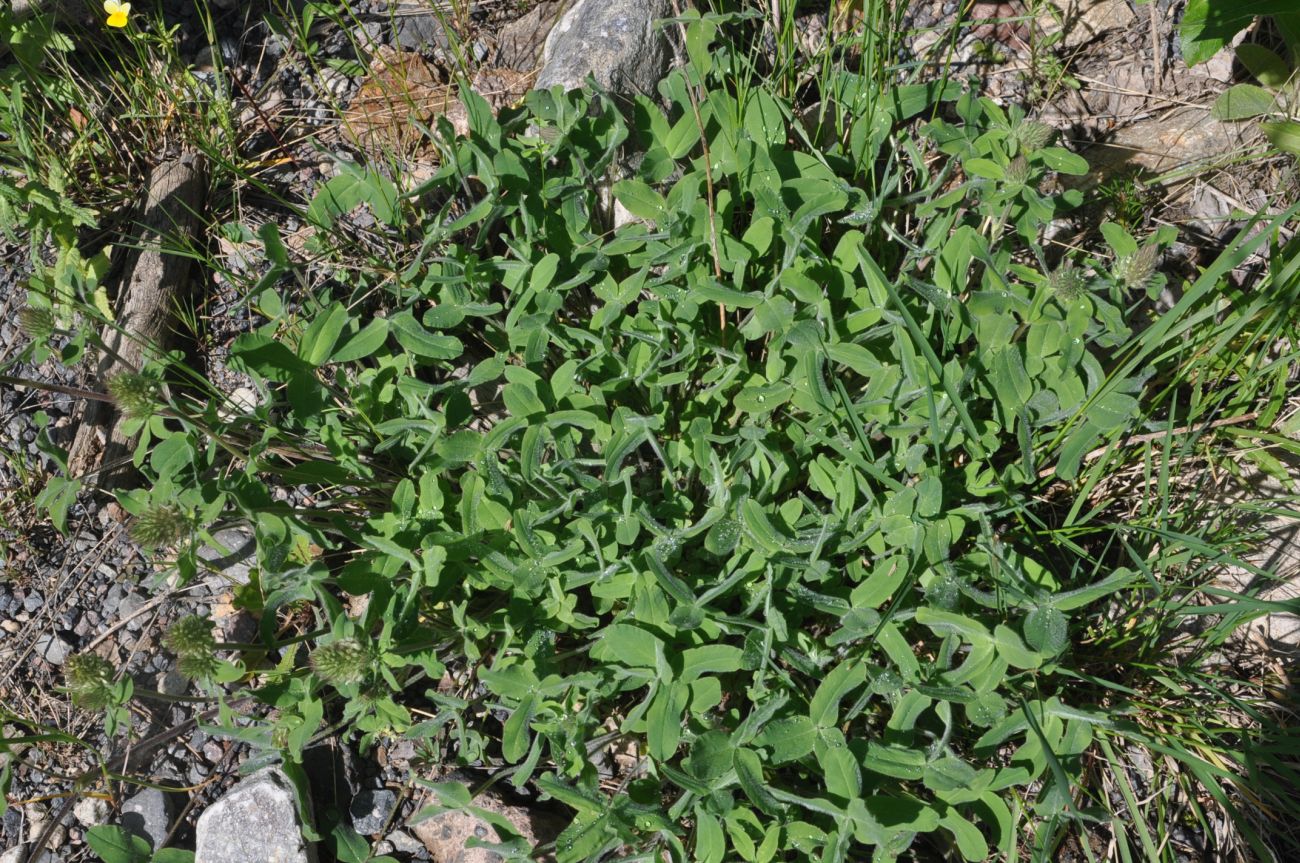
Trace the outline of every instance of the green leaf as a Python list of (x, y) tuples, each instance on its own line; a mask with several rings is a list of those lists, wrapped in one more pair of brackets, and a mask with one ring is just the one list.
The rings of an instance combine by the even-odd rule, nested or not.
[(635, 179), (625, 179), (615, 183), (612, 190), (615, 197), (633, 215), (657, 224), (663, 217), (666, 209), (666, 203), (663, 197), (646, 183)]
[(529, 725), (534, 713), (536, 695), (532, 691), (523, 698), (507, 720), (503, 728), (502, 743), (502, 755), (509, 763), (517, 763), (527, 754), (530, 743)]
[(869, 377), (878, 372), (882, 367), (881, 362), (866, 348), (857, 344), (840, 342), (832, 344), (826, 346), (826, 354), (831, 361), (846, 366), (856, 373), (864, 377)]
[(799, 759), (812, 752), (818, 736), (817, 728), (806, 716), (794, 716), (776, 720), (768, 724), (755, 738), (753, 742), (755, 746), (771, 749), (771, 760), (773, 764), (780, 764)]
[(353, 362), (369, 356), (377, 351), (386, 341), (389, 330), (389, 321), (385, 318), (376, 318), (337, 348), (328, 360), (333, 363)]
[(862, 791), (862, 780), (860, 768), (853, 753), (845, 743), (843, 736), (837, 729), (823, 729), (823, 734), (816, 747), (817, 758), (825, 783), (826, 790), (831, 794), (844, 799), (856, 799)]
[(1300, 123), (1288, 120), (1262, 123), (1260, 127), (1272, 145), (1279, 150), (1300, 157)]
[(106, 863), (148, 863), (152, 854), (152, 847), (147, 840), (129, 833), (122, 828), (114, 825), (98, 825), (86, 830), (86, 840), (92, 850)]
[(849, 660), (839, 664), (826, 675), (817, 689), (810, 703), (809, 712), (811, 721), (816, 725), (822, 727), (830, 727), (839, 723), (839, 704), (848, 693), (866, 682), (866, 668), (860, 661)]
[(687, 767), (692, 775), (705, 782), (713, 782), (732, 769), (735, 748), (728, 734), (720, 731), (709, 731), (699, 736), (692, 745)]
[(1009, 665), (1015, 668), (1026, 669), (1035, 669), (1041, 666), (1043, 661), (1042, 655), (1027, 648), (1018, 633), (1004, 624), (1000, 624), (995, 628), (994, 635), (995, 645), (999, 655)]
[(1235, 35), (1248, 26), (1258, 17), (1270, 15), (1282, 15), (1297, 11), (1292, 0), (1187, 0), (1180, 28), (1180, 35), (1183, 57), (1189, 65), (1195, 65), (1208, 60), (1231, 41)]
[(1292, 76), (1292, 70), (1285, 60), (1275, 52), (1260, 44), (1249, 42), (1245, 42), (1236, 47), (1236, 55), (1242, 64), (1259, 82), (1262, 86), (1276, 91), (1286, 85)]
[[(194, 863), (195, 856), (193, 851), (175, 848), (164, 848), (155, 852), (150, 863)], [(374, 863), (379, 863), (378, 859), (371, 862)]]
[(362, 169), (351, 163), (344, 162), (339, 164), (340, 174), (332, 178), (318, 189), (306, 212), (307, 220), (317, 227), (326, 230), (330, 229), (338, 218), (349, 213), (363, 203), (370, 206), (376, 218), (388, 225), (395, 226), (398, 220), (398, 190), (392, 182), (373, 169)]
[(1273, 93), (1253, 84), (1243, 83), (1232, 86), (1218, 97), (1211, 108), (1211, 116), (1221, 121), (1233, 121), (1257, 117), (1269, 114), (1277, 110), (1277, 100)]
[(650, 755), (658, 761), (673, 761), (681, 738), (684, 711), (687, 706), (690, 693), (689, 688), (684, 682), (661, 683), (646, 713), (647, 739)]
[(762, 550), (769, 554), (776, 554), (785, 549), (785, 539), (772, 525), (763, 506), (751, 498), (745, 500), (741, 507), (741, 521), (748, 533)]
[(686, 649), (682, 655), (682, 672), (680, 678), (682, 682), (689, 683), (704, 674), (715, 674), (735, 672), (740, 669), (743, 652), (740, 648), (728, 645), (715, 644)]
[(948, 808), (940, 819), (940, 825), (952, 833), (960, 853), (966, 861), (984, 861), (989, 859), (989, 849), (986, 841), (978, 828), (958, 812), (956, 808)]
[(1046, 605), (1035, 608), (1027, 615), (1024, 625), (1026, 640), (1033, 649), (1049, 655), (1057, 655), (1068, 645), (1068, 621), (1064, 614), (1054, 606)]
[(1037, 152), (1036, 156), (1041, 158), (1048, 167), (1060, 173), (1079, 176), (1086, 175), (1090, 167), (1084, 158), (1059, 147), (1047, 147)]
[(231, 347), (232, 366), (237, 370), (251, 373), (268, 380), (277, 381), (287, 381), (299, 373), (310, 370), (309, 366), (305, 363), (284, 344), (257, 333), (246, 333), (236, 338)]
[(1139, 405), (1136, 399), (1123, 393), (1110, 392), (1095, 401), (1087, 411), (1089, 421), (1103, 432), (1115, 431), (1127, 425), (1132, 417), (1138, 413)]
[(790, 399), (794, 392), (794, 388), (786, 383), (777, 383), (757, 386), (747, 386), (737, 393), (734, 400), (734, 404), (738, 409), (747, 413), (760, 414), (767, 413), (778, 408)]
[(1001, 166), (989, 159), (976, 157), (965, 160), (962, 165), (968, 174), (977, 177), (994, 180), (1002, 180), (1005, 176), (1005, 171)]
[(335, 826), (330, 835), (333, 842), (338, 863), (366, 863), (370, 858), (370, 844), (353, 829), (341, 822)]
[(726, 853), (726, 837), (721, 825), (716, 817), (697, 806), (695, 810), (696, 829), (695, 833), (694, 860), (698, 863), (722, 863)]
[(303, 334), (298, 345), (298, 354), (305, 362), (314, 367), (324, 364), (329, 358), (342, 331), (349, 319), (347, 311), (343, 304), (335, 302), (323, 314), (319, 314)]
[(974, 786), (977, 778), (977, 771), (964, 761), (953, 756), (944, 756), (926, 765), (923, 775), (923, 782), (927, 788), (938, 793), (970, 789)]
[(459, 357), (463, 350), (463, 346), (459, 339), (452, 336), (431, 333), (420, 324), (408, 309), (389, 319), (390, 325), (399, 344), (408, 351), (418, 356), (433, 359), (447, 360)]
[(601, 634), (600, 639), (591, 649), (591, 657), (601, 661), (614, 661), (628, 667), (654, 669), (657, 665), (657, 656), (663, 653), (663, 641), (649, 631), (631, 625), (615, 623), (605, 628)]
[(759, 293), (745, 293), (728, 288), (712, 280), (694, 286), (691, 291), (692, 298), (700, 302), (713, 302), (732, 308), (755, 308), (764, 301), (764, 296)]
[(868, 745), (865, 766), (870, 771), (891, 777), (908, 780), (920, 780), (924, 773), (926, 758), (924, 752), (898, 745), (883, 745), (872, 740)]
[(763, 88), (754, 88), (749, 91), (744, 107), (743, 126), (751, 140), (767, 145), (780, 145), (786, 138), (785, 116), (776, 99)]
[(785, 808), (769, 791), (763, 774), (762, 763), (757, 753), (747, 748), (739, 748), (734, 751), (733, 764), (742, 789), (751, 802), (761, 810), (770, 815), (777, 815)]

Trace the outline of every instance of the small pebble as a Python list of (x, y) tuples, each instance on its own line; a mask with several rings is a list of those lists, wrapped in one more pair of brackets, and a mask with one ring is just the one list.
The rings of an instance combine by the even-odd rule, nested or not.
[(349, 809), (354, 829), (363, 836), (374, 835), (384, 829), (397, 803), (396, 794), (386, 789), (362, 790), (353, 800)]
[(74, 806), (73, 814), (79, 824), (88, 829), (106, 823), (110, 810), (109, 803), (101, 798), (95, 797), (85, 797)]

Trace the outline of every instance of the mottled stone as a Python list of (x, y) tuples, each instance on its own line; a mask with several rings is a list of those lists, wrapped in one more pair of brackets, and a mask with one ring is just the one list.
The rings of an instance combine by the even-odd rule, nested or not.
[(169, 831), (173, 806), (170, 796), (158, 789), (147, 788), (123, 802), (120, 824), (125, 830), (148, 841), (155, 851), (161, 847)]
[(67, 658), (72, 650), (72, 646), (60, 636), (46, 633), (36, 638), (34, 652), (52, 665), (61, 665)]
[(205, 811), (197, 821), (195, 863), (316, 863), (315, 848), (304, 841), (293, 788), (285, 774), (277, 768), (268, 768), (242, 781)]
[(252, 531), (244, 527), (233, 527), (220, 530), (213, 534), (213, 538), (222, 547), (205, 546), (199, 550), (198, 557), (211, 569), (228, 582), (245, 585), (249, 580), (252, 565), (255, 561), (256, 546)]
[[(467, 812), (452, 810), (410, 825), (410, 830), (427, 848), (434, 863), (500, 863), (502, 855), (481, 847), (466, 848), (466, 842), (472, 837), (487, 843), (499, 843), (502, 837), (491, 824)], [(563, 828), (563, 821), (546, 812), (507, 804), (489, 793), (474, 799), (474, 806), (502, 816), (533, 846), (554, 840)], [(424, 802), (425, 806), (436, 802), (436, 798), (429, 797)]]
[(578, 0), (560, 19), (547, 38), (543, 52), (543, 66), (534, 85), (539, 89), (548, 89), (558, 85), (568, 90), (582, 87), (590, 74), (600, 86), (618, 94), (653, 93), (667, 67), (671, 53), (668, 33), (660, 22), (670, 14), (669, 0)]
[(397, 796), (387, 789), (373, 790), (366, 789), (357, 794), (349, 807), (354, 831), (363, 836), (370, 836), (378, 833), (385, 828), (397, 804)]
[(89, 828), (103, 824), (107, 822), (110, 809), (108, 801), (95, 797), (86, 797), (77, 802), (73, 810), (74, 819), (84, 828)]

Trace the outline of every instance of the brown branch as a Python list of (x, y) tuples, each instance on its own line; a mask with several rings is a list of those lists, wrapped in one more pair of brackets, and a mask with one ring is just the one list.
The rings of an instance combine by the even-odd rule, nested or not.
[[(175, 300), (188, 283), (191, 259), (163, 248), (166, 241), (185, 242), (199, 227), (199, 214), (206, 192), (206, 160), (200, 152), (191, 151), (157, 165), (150, 174), (137, 249), (123, 279), (115, 310), (115, 322), (105, 326), (101, 334), (104, 347), (95, 373), (101, 387), (114, 376), (125, 372), (137, 372), (166, 349)], [(111, 404), (97, 397), (87, 404), (68, 457), (69, 475), (84, 476), (93, 473), (102, 462), (115, 463), (132, 452), (131, 443), (121, 431)], [(99, 485), (111, 485), (119, 471), (105, 471)]]

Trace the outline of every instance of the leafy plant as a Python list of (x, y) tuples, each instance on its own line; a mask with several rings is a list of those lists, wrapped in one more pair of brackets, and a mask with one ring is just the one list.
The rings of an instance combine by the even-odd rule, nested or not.
[(1236, 35), (1263, 17), (1271, 17), (1292, 51), (1300, 44), (1300, 14), (1289, 0), (1243, 0), (1236, 2), (1229, 0), (1188, 0), (1180, 25), (1180, 35), (1183, 58), (1191, 66), (1205, 61), (1231, 42)]
[[(1295, 71), (1281, 56), (1264, 46), (1251, 43), (1244, 43), (1236, 48), (1236, 57), (1251, 73), (1260, 84), (1243, 83), (1232, 86), (1218, 97), (1211, 112), (1216, 119), (1227, 121), (1266, 118), (1261, 127), (1271, 143), (1279, 149), (1300, 156), (1300, 123), (1294, 119), (1300, 109), (1300, 89), (1297, 85), (1298, 78)], [(1290, 46), (1293, 54), (1300, 45), (1298, 41)]]
[(173, 848), (163, 848), (155, 852), (148, 841), (114, 825), (99, 825), (87, 829), (86, 839), (92, 850), (105, 863), (193, 863), (194, 852)]
[[(505, 857), (550, 850), (563, 863), (639, 854), (701, 860), (846, 859), (1051, 857), (1069, 834), (1129, 836), (1091, 779), (1095, 753), (1142, 745), (1186, 767), (1259, 848), (1264, 845), (1233, 798), (1247, 790), (1247, 761), (1175, 736), (1145, 693), (1177, 674), (1153, 647), (1199, 596), (1208, 562), (1229, 559), (1230, 524), (1211, 529), (1168, 490), (1173, 459), (1155, 460), (1152, 447), (1213, 452), (1212, 418), (1225, 408), (1277, 416), (1293, 356), (1269, 353), (1295, 320), (1295, 245), (1275, 250), (1276, 270), (1250, 295), (1225, 288), (1224, 275), (1277, 232), (1246, 232), (1162, 314), (1150, 302), (1165, 284), (1156, 264), (1174, 235), (1107, 223), (1086, 248), (1062, 254), (1044, 240), (1049, 226), (1085, 201), (1051, 180), (1089, 168), (1043, 125), (946, 81), (896, 84), (882, 70), (827, 63), (816, 78), (764, 82), (754, 57), (728, 40), (734, 16), (685, 14), (687, 63), (623, 115), (604, 94), (537, 92), (499, 115), (466, 87), (469, 135), (458, 139), (444, 120), (430, 133), (442, 159), (430, 180), (406, 192), (380, 166), (346, 162), (303, 209), (317, 280), (309, 290), (275, 224), (230, 227), (262, 252), (262, 267), (242, 284), (257, 321), (231, 345), (230, 365), (252, 378), (258, 402), (235, 404), (173, 355), (116, 386), (146, 483), (116, 498), (182, 583), (198, 577), (222, 527), (241, 524), (256, 540), (255, 568), (238, 601), (262, 618), (257, 644), (220, 645), (205, 620), (182, 620), (166, 641), (222, 705), (219, 728), (297, 773), (305, 746), (325, 727), (358, 731), (363, 747), (393, 736), (420, 740), (442, 759), (536, 791), (570, 816), (553, 849), (530, 849), (506, 822), (494, 821)], [(1132, 518), (1095, 494), (1143, 442), (1157, 494)], [(611, 230), (601, 180), (626, 148), (645, 154), (608, 191), (633, 219)], [(483, 811), (460, 782), (430, 786), (435, 811)], [(1228, 596), (1218, 641), (1264, 606)], [(612, 794), (604, 762), (612, 746), (637, 757)], [(332, 831), (340, 859), (366, 859), (363, 840)], [(1277, 812), (1296, 812), (1293, 790), (1268, 785)], [(819, 88), (819, 112), (800, 111), (797, 84)], [(87, 690), (102, 695), (103, 669), (89, 668)]]

